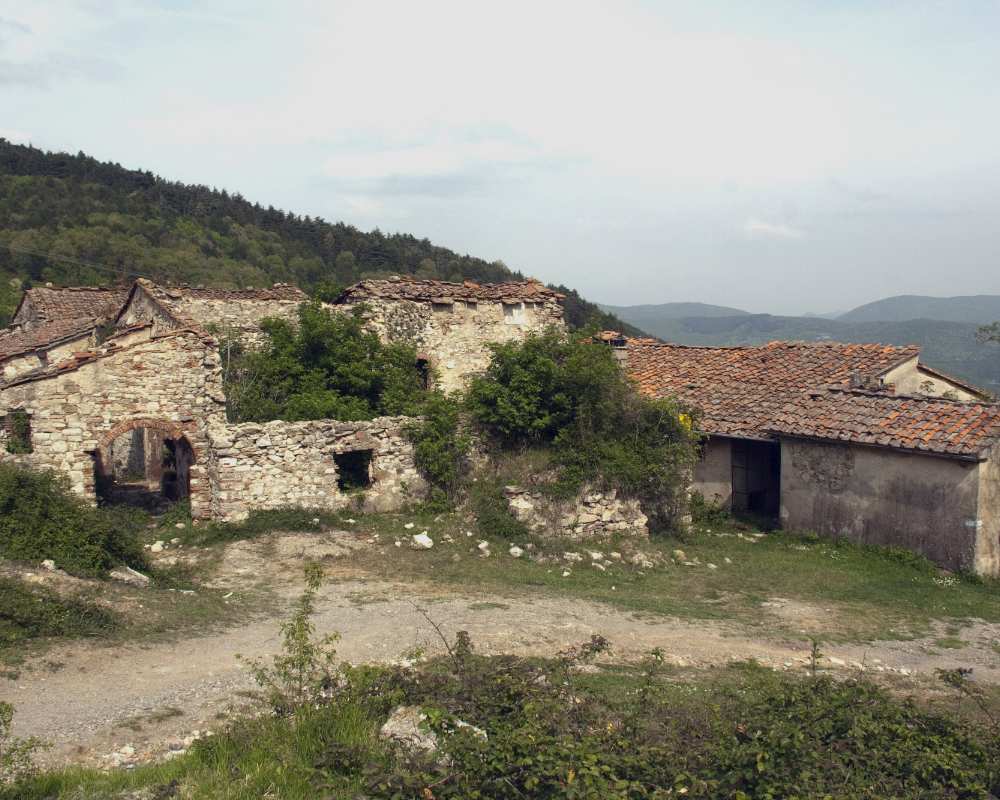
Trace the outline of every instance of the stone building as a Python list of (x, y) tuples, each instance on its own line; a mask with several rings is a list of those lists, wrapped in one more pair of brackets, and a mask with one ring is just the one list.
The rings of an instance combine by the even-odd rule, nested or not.
[(520, 340), (529, 334), (564, 325), (562, 303), (564, 296), (533, 280), (482, 285), (467, 281), (462, 284), (399, 277), (386, 280), (366, 280), (346, 289), (334, 302), (334, 306), (349, 307), (364, 304), (364, 316), (369, 325), (387, 342), (403, 342), (417, 346), (419, 356), (437, 377), (439, 387), (447, 392), (464, 387), (472, 375), (485, 369), (490, 359), (489, 344)]
[(790, 528), (847, 537), (857, 542), (912, 548), (948, 568), (1000, 575), (1000, 406), (986, 401), (981, 390), (921, 365), (918, 348), (860, 344), (778, 342), (758, 347), (688, 347), (605, 335), (641, 391), (652, 397), (676, 397), (700, 409), (704, 451), (695, 471), (693, 489), (729, 509), (756, 513)]
[[(144, 500), (188, 498), (195, 517), (237, 521), (253, 510), (295, 505), (333, 510), (351, 505), (382, 510), (396, 508), (422, 496), (427, 487), (416, 468), (403, 417), (359, 422), (272, 422), (264, 425), (227, 423), (217, 335), (235, 335), (251, 347), (262, 340), (261, 321), (267, 318), (295, 319), (306, 294), (288, 285), (242, 290), (164, 287), (140, 278), (129, 289), (43, 288), (27, 290), (10, 327), (0, 335), (0, 458), (36, 468), (50, 468), (65, 476), (74, 492), (89, 498)], [(399, 279), (394, 281), (367, 281), (346, 291), (335, 308), (348, 310), (363, 301), (371, 326), (388, 340), (415, 342), (428, 366), (441, 370), (443, 387), (455, 388), (488, 362), (488, 341), (508, 341), (562, 322), (560, 295), (533, 281), (485, 286)]]

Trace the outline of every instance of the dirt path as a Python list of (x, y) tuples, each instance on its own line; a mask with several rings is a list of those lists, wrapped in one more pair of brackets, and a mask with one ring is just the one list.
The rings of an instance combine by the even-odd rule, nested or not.
[[(51, 764), (73, 761), (97, 764), (117, 764), (143, 760), (181, 749), (193, 733), (220, 727), (238, 691), (250, 688), (250, 679), (236, 654), (264, 656), (278, 651), (280, 620), (276, 616), (205, 636), (152, 645), (108, 648), (82, 644), (62, 647), (47, 654), (46, 659), (67, 665), (54, 673), (41, 668), (25, 671), (17, 681), (0, 680), (0, 696), (16, 705), (15, 734), (41, 736), (54, 744), (41, 761)], [(654, 647), (662, 648), (672, 663), (705, 668), (748, 657), (779, 669), (801, 669), (809, 654), (806, 642), (765, 638), (732, 624), (647, 617), (577, 600), (543, 598), (515, 599), (468, 593), (441, 593), (440, 588), (343, 578), (322, 588), (316, 621), (319, 632), (340, 632), (339, 655), (352, 662), (391, 661), (416, 646), (440, 652), (441, 642), (417, 607), (425, 608), (450, 638), (459, 630), (469, 630), (478, 651), (486, 653), (550, 654), (600, 633), (613, 643), (615, 659), (637, 659)], [(1000, 627), (982, 624), (963, 628), (962, 637), (969, 644), (956, 654), (927, 654), (927, 641), (877, 643), (864, 646), (823, 646), (833, 669), (852, 670), (862, 663), (872, 671), (892, 674), (902, 680), (932, 675), (935, 667), (974, 666), (979, 680), (1000, 683), (1000, 661), (989, 645), (1000, 636)], [(245, 576), (261, 558), (273, 565), (268, 578), (283, 581), (283, 593), (292, 597), (301, 587), (289, 577), (297, 571), (301, 554), (286, 536), (277, 548), (241, 543), (223, 560), (222, 571)]]

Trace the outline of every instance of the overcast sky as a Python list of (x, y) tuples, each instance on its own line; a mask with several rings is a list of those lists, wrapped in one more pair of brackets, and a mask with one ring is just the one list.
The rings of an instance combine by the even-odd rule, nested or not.
[(0, 135), (50, 149), (80, 151), (173, 178), (234, 190), (265, 204), (385, 231), (403, 231), (573, 287), (597, 302), (628, 304), (697, 300), (774, 313), (840, 310), (890, 294), (1000, 294), (1000, 1), (800, 2), (475, 2), (124, 2), (109, 0), (0, 0)]

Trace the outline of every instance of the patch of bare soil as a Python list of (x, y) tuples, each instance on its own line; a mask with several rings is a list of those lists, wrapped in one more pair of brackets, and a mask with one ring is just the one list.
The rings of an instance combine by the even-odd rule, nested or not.
[[(809, 662), (808, 640), (770, 640), (736, 624), (651, 617), (638, 618), (629, 612), (576, 599), (497, 597), (485, 592), (442, 592), (440, 588), (360, 578), (347, 556), (370, 543), (350, 533), (322, 534), (285, 534), (229, 544), (217, 562), (211, 584), (220, 588), (266, 585), (287, 599), (301, 591), (303, 559), (322, 560), (337, 580), (321, 589), (315, 622), (319, 633), (340, 632), (340, 657), (352, 662), (389, 662), (418, 646), (433, 654), (442, 651), (441, 641), (420, 609), (424, 609), (450, 639), (460, 630), (468, 631), (479, 652), (549, 655), (598, 633), (613, 643), (613, 660), (637, 660), (654, 648), (661, 648), (673, 664), (707, 669), (734, 660), (753, 659), (779, 670), (803, 670)], [(252, 685), (238, 654), (262, 657), (278, 652), (281, 610), (273, 615), (221, 631), (170, 643), (108, 647), (74, 643), (47, 652), (47, 660), (66, 665), (60, 671), (28, 670), (16, 682), (0, 681), (0, 696), (16, 705), (15, 734), (42, 736), (55, 745), (43, 758), (49, 764), (76, 762), (111, 766), (167, 756), (183, 749), (192, 737), (224, 725), (230, 704)], [(935, 648), (933, 639), (825, 647), (824, 667), (844, 673), (862, 668), (914, 689), (931, 685), (936, 667), (973, 666), (979, 679), (1000, 684), (1000, 660), (993, 648), (1000, 639), (1000, 625), (973, 624), (961, 630), (961, 650)], [(799, 608), (785, 600), (780, 612), (804, 622), (825, 610)]]

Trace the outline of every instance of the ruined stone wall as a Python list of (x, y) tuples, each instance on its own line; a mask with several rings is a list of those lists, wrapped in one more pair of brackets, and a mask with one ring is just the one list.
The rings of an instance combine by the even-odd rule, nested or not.
[(174, 329), (178, 327), (174, 317), (191, 320), (201, 327), (216, 330), (221, 334), (236, 334), (244, 344), (252, 347), (263, 343), (266, 338), (260, 328), (260, 323), (267, 318), (274, 317), (290, 320), (297, 320), (300, 300), (268, 300), (249, 298), (217, 298), (193, 296), (181, 290), (159, 288), (162, 302), (166, 305), (166, 310), (148, 294), (144, 288), (138, 287), (119, 319), (119, 327), (126, 327), (151, 321), (158, 332)]
[(561, 537), (575, 540), (608, 538), (615, 535), (648, 537), (647, 519), (637, 500), (619, 498), (614, 490), (599, 492), (586, 485), (576, 497), (569, 500), (556, 500), (541, 493), (516, 486), (507, 486), (504, 491), (510, 510), (532, 533), (544, 537)]
[[(430, 303), (389, 299), (365, 301), (365, 319), (383, 341), (412, 343), (437, 373), (437, 386), (448, 393), (465, 387), (470, 377), (485, 370), (490, 358), (489, 344), (521, 340), (533, 332), (540, 332), (551, 326), (563, 327), (563, 308), (557, 301), (511, 303), (454, 301), (447, 303)], [(332, 307), (346, 310), (351, 307)]]
[(188, 332), (180, 332), (137, 343), (127, 349), (107, 351), (93, 360), (42, 378), (0, 388), (0, 414), (21, 408), (30, 415), (32, 453), (15, 455), (6, 452), (6, 431), (0, 431), (0, 458), (34, 468), (50, 468), (66, 476), (73, 491), (92, 500), (95, 496), (95, 456), (106, 455), (113, 439), (137, 427), (155, 427), (173, 436), (185, 436), (196, 455), (191, 471), (192, 512), (200, 517), (208, 514), (210, 505), (203, 473), (207, 444), (204, 427), (213, 421), (225, 422), (225, 400), (222, 389), (218, 355), (213, 340)]
[[(389, 417), (359, 422), (320, 421), (252, 423), (212, 426), (209, 431), (212, 454), (209, 470), (213, 497), (212, 513), (215, 518), (228, 521), (242, 520), (253, 510), (298, 507), (335, 510), (357, 504), (361, 509), (382, 511), (396, 509), (425, 496), (427, 486), (415, 467), (412, 445), (402, 430), (411, 418)], [(370, 487), (347, 492), (338, 487), (339, 472), (335, 459), (336, 454), (371, 450)]]
[(861, 446), (782, 439), (781, 522), (785, 528), (847, 538), (858, 543), (905, 548), (923, 554), (936, 563), (951, 570), (978, 570), (976, 552), (979, 511), (979, 467), (977, 463)]
[(172, 306), (181, 314), (196, 321), (203, 326), (211, 326), (223, 334), (234, 332), (245, 345), (253, 347), (258, 346), (267, 340), (260, 328), (260, 324), (264, 319), (274, 317), (293, 321), (298, 319), (298, 310), (301, 301), (244, 299), (216, 299), (184, 295), (172, 301)]

